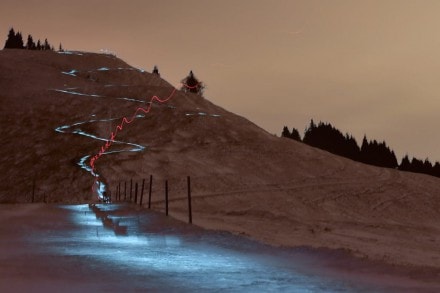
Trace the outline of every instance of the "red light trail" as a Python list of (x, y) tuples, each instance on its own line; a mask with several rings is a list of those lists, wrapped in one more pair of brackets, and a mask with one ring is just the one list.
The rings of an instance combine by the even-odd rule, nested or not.
[(170, 95), (166, 99), (161, 99), (157, 96), (153, 96), (150, 100), (149, 104), (146, 108), (142, 107), (137, 108), (132, 117), (129, 119), (126, 117), (124, 117), (119, 125), (117, 125), (114, 132), (111, 132), (110, 137), (105, 144), (101, 148), (97, 154), (90, 159), (90, 165), (93, 171), (95, 170), (95, 163), (108, 149), (112, 144), (116, 137), (119, 132), (122, 131), (125, 124), (129, 124), (133, 122), (139, 112), (150, 113), (154, 101), (161, 103), (165, 103), (170, 100), (177, 90), (175, 88)]
[(191, 86), (190, 86), (184, 83), (181, 84), (188, 89), (197, 89), (195, 88), (199, 87), (200, 83), (195, 84), (197, 85)]
[[(125, 124), (131, 124), (137, 116), (139, 112), (143, 112), (147, 114), (151, 111), (154, 100), (162, 104), (168, 102), (173, 97), (177, 90), (178, 89), (174, 88), (170, 95), (166, 98), (162, 99), (157, 96), (152, 96), (147, 107), (138, 107), (135, 111), (131, 118), (123, 117), (119, 125), (116, 126), (115, 131), (111, 132), (110, 137), (104, 145), (100, 148), (99, 152), (90, 159), (90, 166), (92, 170), (92, 174), (95, 174), (95, 180), (92, 186), (92, 190), (93, 192), (94, 186), (97, 182), (99, 177), (95, 171), (96, 167), (95, 164), (97, 160), (105, 154), (105, 153), (110, 147), (114, 141), (118, 133), (123, 130)], [(195, 86), (190, 86), (186, 84), (182, 84), (185, 88), (189, 89), (193, 89), (198, 88), (199, 84), (193, 85)]]

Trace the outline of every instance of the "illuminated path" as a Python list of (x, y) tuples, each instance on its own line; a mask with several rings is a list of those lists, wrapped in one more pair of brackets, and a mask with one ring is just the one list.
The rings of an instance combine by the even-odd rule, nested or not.
[(95, 212), (87, 205), (55, 206), (57, 205), (0, 205), (0, 220), (9, 224), (0, 226), (0, 292), (90, 292), (105, 291), (116, 292), (151, 291), (170, 292), (338, 292), (421, 292), (417, 287), (415, 291), (404, 291), (399, 288), (400, 282), (393, 280), (391, 287), (368, 284), (347, 276), (353, 269), (341, 275), (328, 275), (317, 257), (311, 258), (312, 253), (271, 248), (231, 234), (206, 231), (177, 221), (160, 214), (137, 209), (132, 205), (96, 205)]
[[(104, 147), (100, 149), (97, 155), (88, 154), (81, 157), (77, 164), (83, 169), (90, 173), (95, 179), (92, 188), (93, 192), (100, 198), (102, 198), (103, 193), (106, 189), (106, 186), (96, 169), (94, 165), (96, 160), (102, 156), (105, 155), (124, 152), (142, 152), (147, 147), (138, 144), (120, 141), (115, 140), (117, 135), (109, 134), (109, 137), (100, 137), (82, 130), (80, 127), (83, 125), (93, 123), (106, 123), (114, 121), (126, 121), (128, 118), (122, 117), (114, 118), (110, 117), (103, 119), (91, 119), (87, 121), (82, 121), (69, 125), (63, 125), (56, 128), (55, 131), (59, 133), (68, 134), (75, 134), (87, 137), (96, 140), (105, 142)], [(94, 98), (104, 98), (108, 99), (109, 97), (97, 94), (90, 94), (82, 93), (80, 88), (76, 87), (70, 87), (68, 88), (51, 90), (73, 96), (80, 96)], [(142, 70), (131, 68), (112, 68), (103, 67), (93, 70), (86, 70), (90, 73), (98, 71), (123, 71), (123, 70), (144, 72)], [(146, 104), (149, 109), (152, 105), (153, 97), (149, 104), (142, 100), (123, 97), (112, 98), (113, 99), (124, 100), (131, 102)], [(60, 73), (76, 78), (79, 71), (75, 69), (68, 71), (63, 71)], [(125, 148), (108, 151), (110, 146), (115, 144), (129, 146), (129, 148)], [(135, 119), (145, 117), (141, 114), (136, 113), (131, 118), (130, 124)], [(119, 85), (107, 84), (103, 87), (129, 87), (129, 85)], [(80, 52), (78, 55), (82, 55)]]
[[(135, 119), (145, 117), (144, 115), (148, 114), (152, 108), (153, 104), (163, 105), (173, 98), (178, 89), (173, 89), (169, 95), (163, 98), (156, 96), (152, 96), (149, 101), (142, 100), (124, 97), (111, 98), (114, 99), (123, 100), (143, 105), (135, 108), (132, 117), (125, 117), (101, 119), (94, 119), (78, 122), (71, 125), (65, 125), (57, 127), (55, 131), (66, 134), (67, 133), (81, 135), (93, 139), (105, 142), (97, 152), (98, 153), (84, 155), (77, 163), (80, 167), (90, 173), (95, 178), (92, 187), (92, 191), (102, 200), (103, 194), (107, 187), (96, 170), (96, 162), (104, 155), (125, 152), (142, 152), (147, 147), (137, 144), (116, 140), (118, 133), (123, 130), (124, 126), (132, 123)], [(116, 120), (120, 122), (112, 132), (106, 138), (97, 136), (93, 134), (85, 132), (79, 128), (83, 124), (109, 122)], [(71, 87), (62, 89), (51, 89), (55, 91), (73, 96), (80, 96), (94, 98), (110, 98), (97, 94), (88, 94), (81, 92), (81, 89), (77, 87)], [(112, 68), (103, 67), (93, 70), (87, 70), (87, 72), (105, 71), (121, 70), (138, 71), (143, 72), (143, 70), (132, 68)], [(190, 113), (186, 113), (185, 116), (192, 116), (196, 115), (201, 116), (220, 117), (220, 115), (198, 111)], [(130, 148), (108, 151), (113, 144), (123, 144), (131, 147)], [(76, 78), (80, 71), (73, 69), (69, 71), (63, 71), (60, 73)], [(103, 87), (128, 87), (131, 85), (118, 85), (108, 84)], [(193, 87), (184, 84), (189, 90), (198, 86)]]
[[(116, 120), (120, 120), (122, 118), (112, 118), (108, 119), (94, 119), (86, 121), (80, 122), (75, 123), (71, 125), (64, 125), (56, 128), (55, 131), (61, 133), (67, 134), (67, 133), (80, 135), (97, 140), (105, 142), (108, 142), (108, 139), (91, 134), (84, 131), (79, 128), (82, 125), (99, 122), (108, 122)], [(126, 145), (130, 148), (126, 149), (108, 151), (104, 152), (105, 155), (109, 154), (125, 152), (138, 152), (142, 151), (147, 147), (138, 144), (126, 142), (121, 141), (113, 140), (112, 144), (117, 144)], [(89, 172), (94, 176), (98, 175), (92, 169), (87, 162), (91, 156), (89, 155), (85, 155), (79, 160), (78, 165), (83, 169)], [(142, 118), (144, 116), (138, 115), (137, 119), (138, 118)]]
[[(167, 98), (162, 100), (154, 95), (149, 102), (141, 100), (123, 97), (113, 98), (115, 99), (144, 104), (144, 107), (138, 107), (131, 118), (124, 117), (101, 119), (93, 119), (86, 121), (77, 122), (73, 124), (60, 126), (55, 129), (55, 132), (67, 134), (67, 133), (81, 135), (93, 139), (105, 142), (97, 154), (93, 155), (89, 154), (82, 157), (77, 164), (83, 169), (90, 173), (95, 179), (93, 183), (92, 190), (98, 197), (102, 199), (106, 186), (100, 176), (95, 167), (95, 163), (101, 156), (111, 154), (125, 152), (142, 152), (146, 147), (138, 144), (120, 141), (116, 140), (117, 133), (123, 129), (124, 124), (132, 123), (135, 119), (144, 117), (140, 112), (147, 114), (150, 110), (153, 102), (165, 103), (173, 96), (176, 90)], [(109, 137), (99, 137), (93, 134), (81, 130), (80, 126), (85, 124), (109, 122), (115, 121), (122, 121), (113, 132), (109, 133)], [(93, 98), (109, 98), (98, 94), (90, 94), (82, 93), (78, 87), (71, 87), (62, 89), (51, 89), (54, 91), (74, 96), (83, 96)], [(88, 70), (89, 73), (99, 71), (119, 71), (123, 70), (144, 72), (142, 70), (131, 68), (124, 68), (120, 67), (111, 69), (106, 67), (102, 67), (94, 70)], [(131, 147), (118, 150), (109, 151), (110, 146), (115, 144), (124, 145)], [(60, 73), (74, 77), (81, 71), (73, 69), (69, 71), (63, 71)], [(129, 87), (129, 85), (118, 85), (108, 84), (103, 87)]]

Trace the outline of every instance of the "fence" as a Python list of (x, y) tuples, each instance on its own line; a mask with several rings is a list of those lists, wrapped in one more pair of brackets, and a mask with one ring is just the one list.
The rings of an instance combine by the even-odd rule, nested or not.
[[(142, 179), (142, 184), (138, 184), (138, 182), (133, 182), (132, 177), (129, 182), (129, 191), (127, 181), (119, 181), (116, 187), (116, 191), (113, 197), (110, 193), (110, 202), (130, 202), (143, 206), (144, 202), (144, 195), (146, 179)], [(45, 192), (43, 195), (39, 194), (39, 197), (36, 191), (36, 181), (35, 177), (32, 181), (31, 203), (44, 201), (47, 204), (48, 200)], [(188, 222), (192, 225), (192, 210), (191, 187), (191, 180), (190, 176), (187, 176), (187, 189), (188, 211)], [(169, 184), (168, 180), (165, 180), (164, 185), (164, 191), (165, 213), (168, 217), (169, 213)], [(151, 209), (153, 185), (153, 175), (150, 175), (149, 179), (148, 198), (148, 209)]]
[[(143, 206), (145, 183), (146, 179), (142, 179), (142, 184), (138, 184), (138, 182), (134, 182), (133, 186), (133, 179), (131, 178), (129, 182), (130, 185), (129, 194), (127, 194), (127, 181), (119, 181), (116, 188), (113, 198), (110, 194), (110, 202), (131, 202)], [(188, 222), (192, 225), (192, 210), (191, 187), (191, 180), (190, 176), (187, 176), (187, 189), (188, 211)], [(167, 217), (169, 214), (169, 189), (168, 180), (165, 180), (164, 185), (164, 191), (165, 213)], [(151, 209), (153, 184), (153, 175), (150, 175), (149, 181), (148, 198), (148, 209)], [(122, 191), (122, 182), (124, 187)]]

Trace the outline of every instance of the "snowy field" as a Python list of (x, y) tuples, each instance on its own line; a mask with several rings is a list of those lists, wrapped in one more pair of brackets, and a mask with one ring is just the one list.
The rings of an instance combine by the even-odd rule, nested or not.
[[(290, 291), (310, 288), (314, 291), (361, 291), (371, 284), (397, 292), (430, 290), (440, 292), (440, 215), (439, 178), (361, 164), (297, 142), (270, 134), (248, 120), (211, 103), (207, 98), (176, 90), (170, 83), (156, 75), (134, 68), (112, 55), (77, 52), (66, 54), (20, 50), (1, 50), (0, 55), (0, 119), (3, 142), (0, 151), (0, 166), (8, 172), (1, 172), (0, 202), (5, 204), (37, 202), (46, 202), (54, 205), (5, 205), (0, 208), (1, 264), (1, 291), (41, 290), (53, 291), (72, 283), (72, 290), (93, 289), (120, 291), (124, 288), (137, 289), (199, 289), (253, 291), (260, 289)], [(169, 183), (170, 216), (186, 222), (187, 216), (186, 178), (191, 175), (193, 224), (223, 234), (192, 228), (142, 212), (119, 210), (99, 221), (88, 206), (58, 206), (54, 204), (91, 203), (104, 185), (114, 193), (119, 185), (140, 184), (154, 174), (152, 208), (155, 212), (164, 210), (164, 181)], [(268, 248), (226, 233), (247, 237), (268, 245), (292, 248), (288, 250)], [(111, 134), (122, 122), (124, 117), (135, 119), (113, 138)], [(175, 93), (167, 103), (150, 103), (153, 96), (168, 97)], [(105, 151), (94, 169), (90, 168), (92, 159), (101, 150)], [(147, 108), (152, 104), (151, 113), (138, 113), (139, 107)], [(118, 226), (113, 221), (113, 217), (121, 217)], [(242, 265), (235, 268), (235, 258)], [(344, 254), (358, 257), (354, 261)], [(152, 218), (159, 222), (151, 226)]]
[[(394, 275), (379, 274), (369, 267), (342, 255), (327, 256), (323, 253), (318, 257), (306, 249), (289, 250), (272, 248), (247, 239), (227, 233), (207, 231), (166, 217), (162, 214), (122, 204), (100, 205), (58, 205), (30, 204), (26, 205), (0, 205), (0, 236), (0, 292), (66, 292), (127, 291), (220, 292), (381, 292), (435, 292), (435, 287)], [(336, 260), (344, 260), (346, 269), (342, 270)]]

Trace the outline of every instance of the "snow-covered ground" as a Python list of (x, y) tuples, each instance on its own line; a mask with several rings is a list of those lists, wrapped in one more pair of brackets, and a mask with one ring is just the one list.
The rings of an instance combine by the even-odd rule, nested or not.
[[(425, 175), (374, 167), (351, 161), (288, 139), (280, 138), (268, 133), (244, 118), (229, 112), (199, 96), (178, 91), (171, 101), (163, 105), (154, 104), (151, 113), (137, 119), (119, 134), (117, 140), (97, 162), (96, 170), (113, 193), (120, 182), (138, 182), (154, 174), (153, 195), (153, 210), (163, 210), (164, 181), (168, 179), (171, 217), (186, 220), (186, 176), (191, 176), (193, 187), (193, 224), (209, 229), (233, 232), (275, 246), (342, 249), (362, 259), (403, 266), (422, 273), (437, 274), (440, 267), (440, 179)], [(81, 203), (94, 201), (97, 197), (90, 191), (94, 181), (88, 168), (89, 159), (98, 152), (123, 117), (131, 117), (138, 106), (145, 106), (152, 96), (167, 97), (174, 89), (169, 83), (159, 77), (134, 68), (112, 55), (86, 53), (62, 54), (21, 50), (2, 50), (0, 54), (0, 117), (2, 144), (0, 150), (0, 203), (29, 202), (34, 192), (35, 200), (53, 203)]]
[[(26, 205), (0, 205), (0, 220), (2, 224), (0, 228), (0, 292), (95, 292), (99, 291), (116, 292), (126, 291), (223, 292), (421, 292), (440, 288), (405, 279), (393, 274), (378, 274), (368, 267), (341, 255), (332, 258), (321, 252), (321, 260), (306, 250), (276, 249), (232, 234), (208, 231), (168, 218), (161, 214), (123, 204), (97, 205), (92, 208), (88, 205), (59, 205), (30, 204)], [(341, 265), (345, 260), (352, 268)]]

